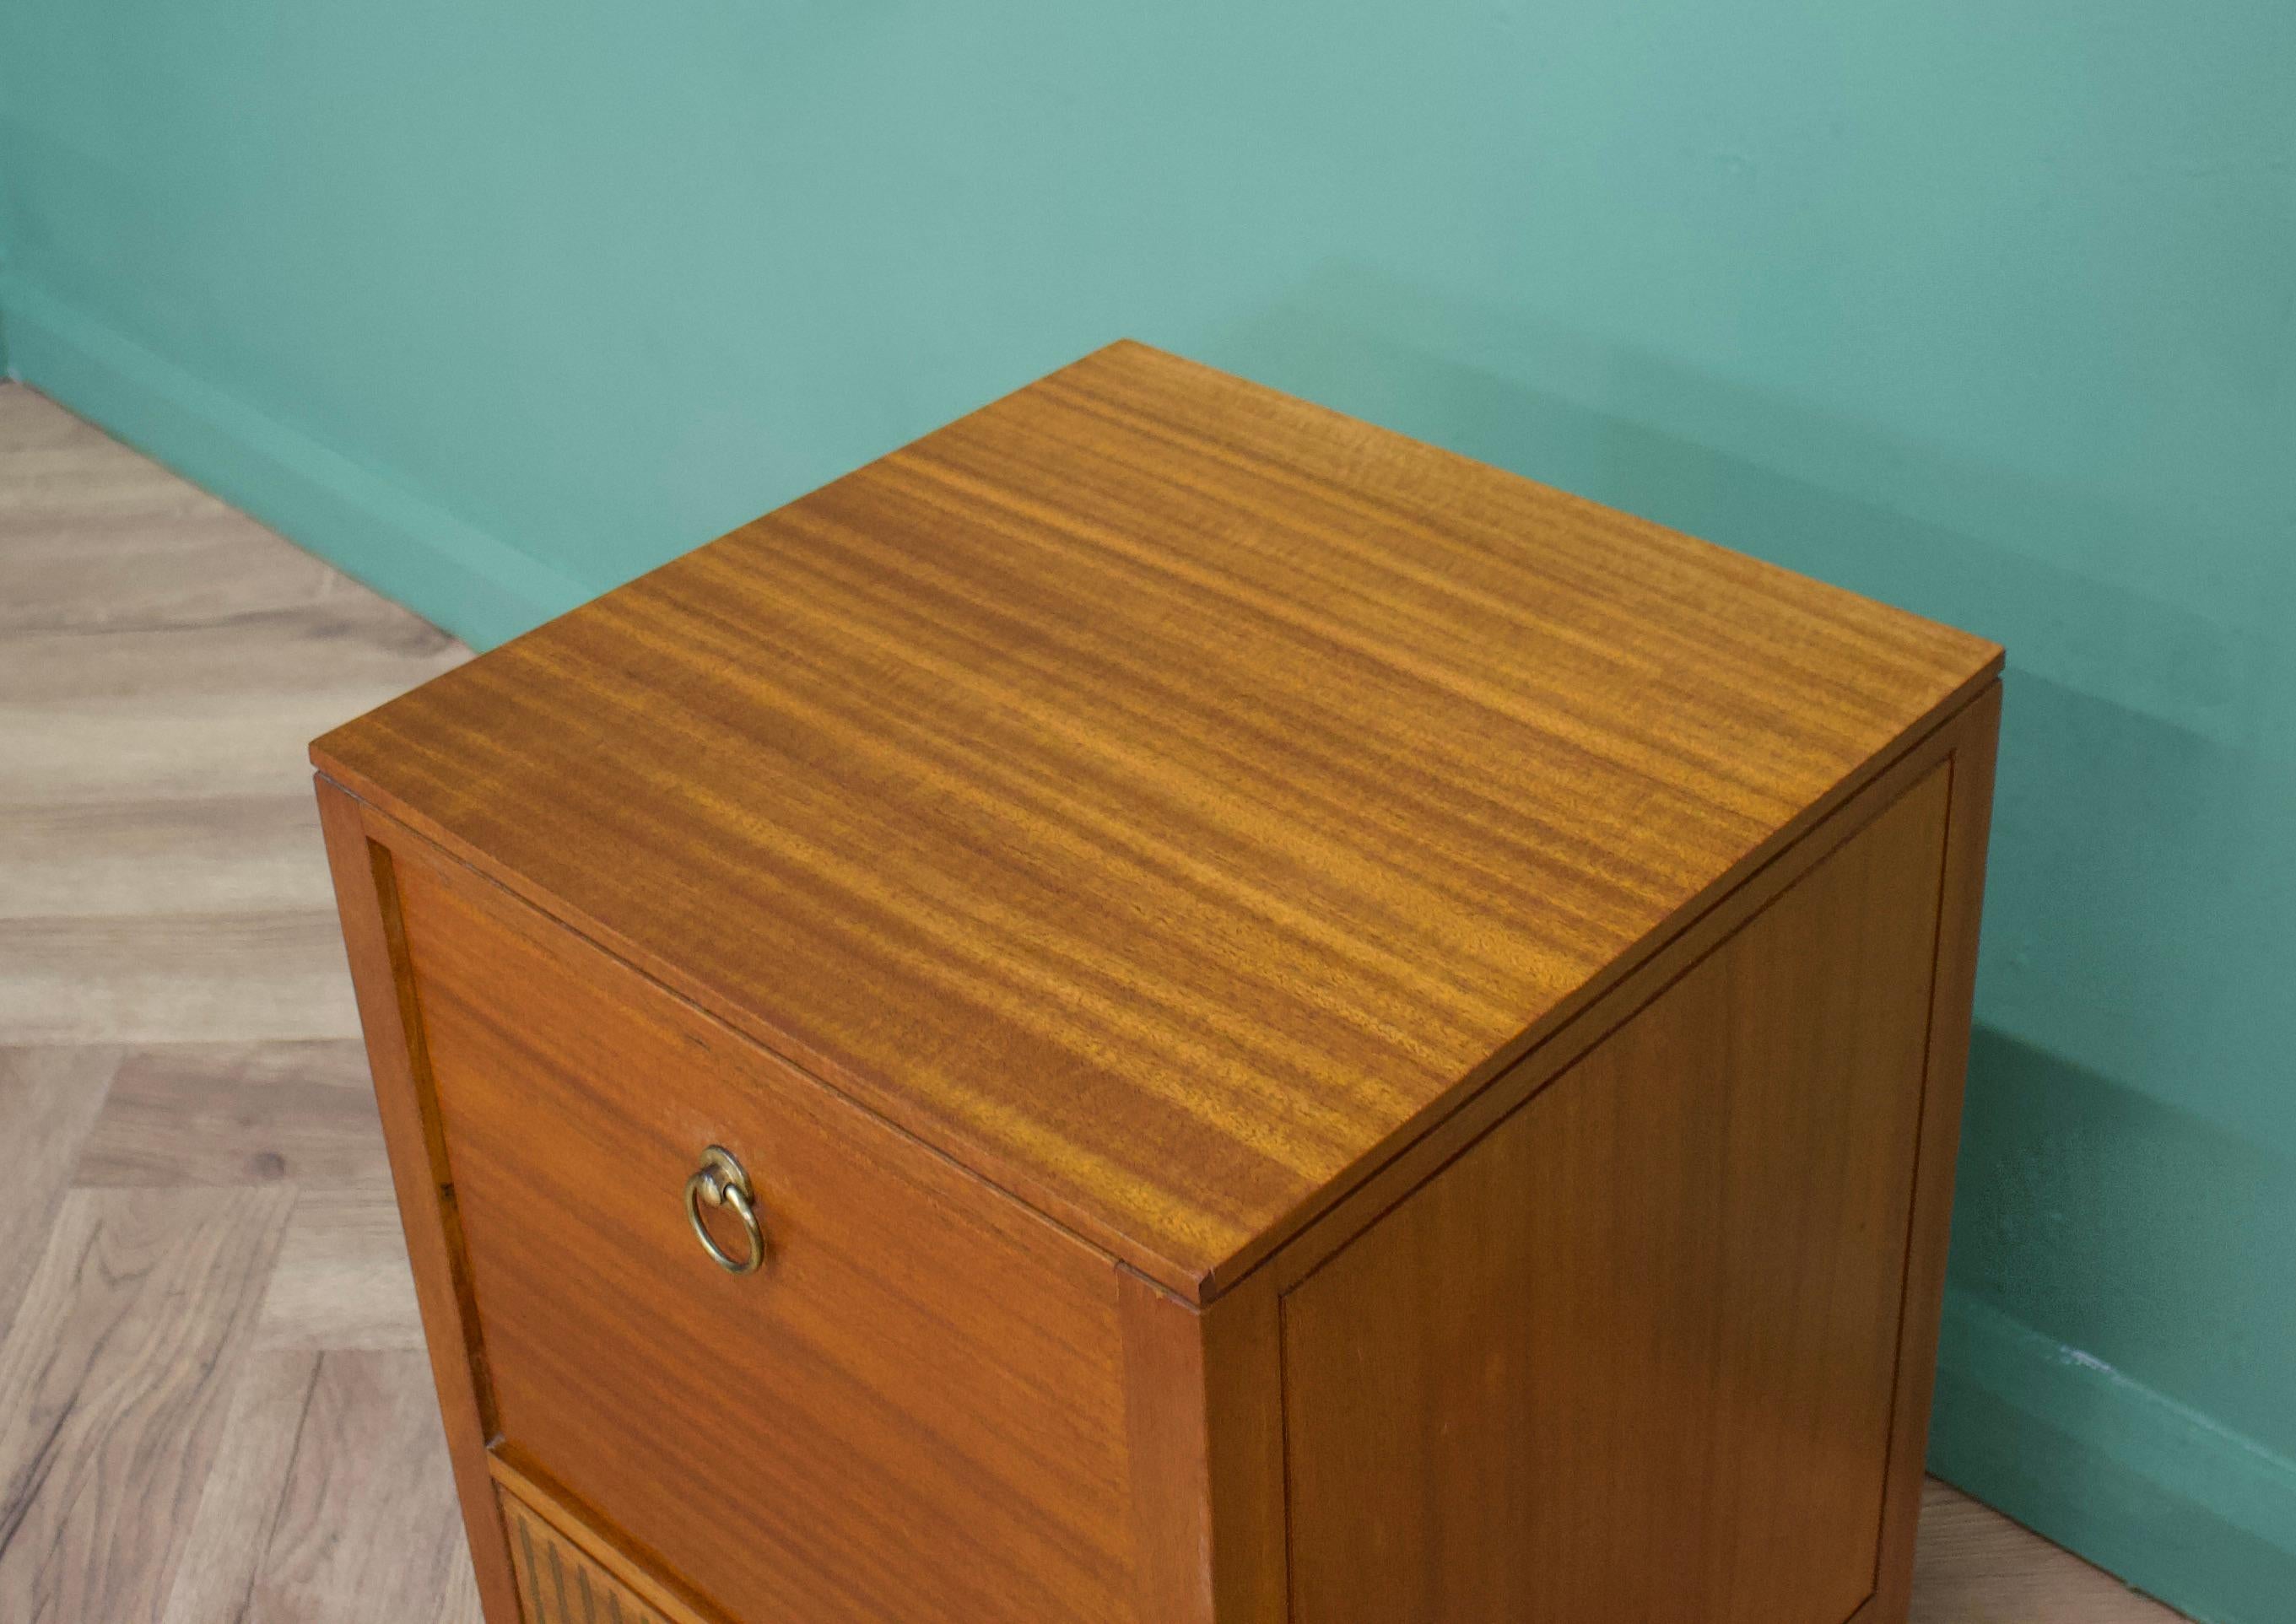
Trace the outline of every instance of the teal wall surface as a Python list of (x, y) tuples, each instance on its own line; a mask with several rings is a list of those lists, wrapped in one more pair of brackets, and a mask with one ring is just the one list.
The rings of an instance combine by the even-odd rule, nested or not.
[(1776, 0), (1091, 4), (435, 0), (332, 7), (273, 0), (14, 0), (0, 15), (0, 317), (16, 373), (475, 643), (497, 641), (1121, 333), (1142, 338), (2001, 639), (2012, 649), (1994, 863), (1933, 1464), (1945, 1475), (2207, 1620), (2286, 1620), (2296, 1589), (2296, 8), (2284, 0), (1896, 0), (1863, 7)]

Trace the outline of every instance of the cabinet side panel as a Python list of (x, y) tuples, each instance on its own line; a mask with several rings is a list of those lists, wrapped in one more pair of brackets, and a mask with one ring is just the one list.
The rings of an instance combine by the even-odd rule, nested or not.
[(1515, 1618), (1669, 1624), (1841, 1624), (1874, 1594), (1895, 1407), (1950, 777), (1939, 767), (1285, 1296), (1282, 1316), (1294, 1616), (1301, 1624)]
[(421, 1051), (421, 1030), (398, 925), (397, 886), (391, 854), (370, 840), (359, 803), (322, 776), (315, 786), (367, 1053), (452, 1465), (484, 1612), (490, 1624), (518, 1624), (521, 1615), (506, 1540), (488, 1467), (488, 1422), (477, 1334), (453, 1207), (454, 1200)]
[(1288, 1614), (1278, 1308), (1272, 1274), (1264, 1271), (1201, 1311), (1120, 1265), (1119, 1281), (1124, 1331), (1139, 1616), (1143, 1624), (1281, 1624)]
[(1912, 1230), (1906, 1283), (1898, 1386), (1874, 1608), (1860, 1624), (1896, 1624), (1908, 1616), (1950, 1229), (1950, 1215), (1972, 1021), (1980, 914), (2002, 690), (1997, 683), (1956, 720), (1949, 764), (1950, 785)]

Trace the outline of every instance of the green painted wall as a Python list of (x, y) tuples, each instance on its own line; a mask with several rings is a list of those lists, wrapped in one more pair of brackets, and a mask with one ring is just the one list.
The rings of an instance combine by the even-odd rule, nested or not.
[(1130, 333), (1981, 631), (2013, 649), (2004, 767), (1935, 1463), (1944, 1473), (2207, 1618), (2279, 1620), (2296, 1589), (2296, 10), (2284, 0), (1572, 4), (1074, 4), (459, 0), (322, 8), (275, 0), (16, 0), (0, 13), (0, 317), (17, 372), (474, 641), (497, 640), (1119, 333)]

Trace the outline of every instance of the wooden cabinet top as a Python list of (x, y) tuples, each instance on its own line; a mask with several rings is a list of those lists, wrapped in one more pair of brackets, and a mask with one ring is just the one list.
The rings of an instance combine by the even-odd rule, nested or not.
[(1984, 685), (2001, 663), (1994, 644), (1141, 346), (1103, 349), (439, 678), (316, 742), (314, 763), (346, 788), (816, 1077), (1192, 1300), (1205, 1300), (1600, 991)]

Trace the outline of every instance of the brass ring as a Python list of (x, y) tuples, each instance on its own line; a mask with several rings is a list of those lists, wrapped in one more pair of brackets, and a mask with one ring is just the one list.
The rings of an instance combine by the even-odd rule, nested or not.
[[(704, 1165), (690, 1177), (684, 1186), (686, 1213), (696, 1237), (714, 1262), (732, 1275), (742, 1275), (756, 1272), (764, 1261), (767, 1250), (747, 1174), (736, 1159), (720, 1145), (711, 1144), (705, 1151)], [(723, 1251), (705, 1225), (700, 1209), (704, 1202), (713, 1207), (731, 1210), (741, 1222), (748, 1244), (746, 1257), (738, 1259)]]

